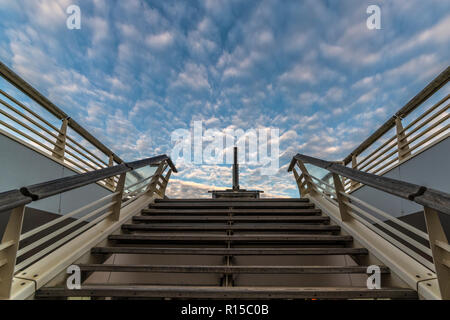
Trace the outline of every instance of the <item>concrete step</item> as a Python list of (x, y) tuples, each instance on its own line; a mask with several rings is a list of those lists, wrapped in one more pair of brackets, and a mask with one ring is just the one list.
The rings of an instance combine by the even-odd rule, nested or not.
[(187, 222), (189, 221), (201, 223), (214, 222), (226, 222), (230, 221), (241, 222), (286, 222), (309, 223), (329, 223), (330, 218), (326, 216), (259, 216), (237, 217), (233, 216), (229, 217), (225, 216), (221, 217), (216, 217), (196, 215), (197, 216), (191, 215), (187, 216), (183, 215), (154, 215), (150, 216), (136, 216), (132, 218), (134, 222), (150, 223), (159, 222)]
[(270, 256), (281, 256), (326, 255), (354, 255), (356, 256), (368, 254), (368, 250), (364, 248), (345, 248), (341, 247), (319, 248), (210, 248), (206, 247), (200, 248), (191, 248), (187, 247), (183, 248), (161, 247), (137, 247), (121, 246), (119, 247), (95, 247), (90, 251), (94, 254), (145, 254), (168, 255), (200, 255), (223, 256), (261, 256), (265, 255)]
[(205, 242), (209, 243), (220, 242), (230, 242), (234, 243), (238, 242), (245, 243), (267, 243), (292, 242), (300, 245), (305, 244), (325, 244), (340, 245), (353, 242), (352, 236), (328, 235), (290, 235), (275, 235), (269, 234), (253, 235), (210, 235), (206, 234), (192, 235), (183, 234), (175, 235), (169, 235), (165, 233), (155, 233), (150, 235), (145, 234), (132, 234), (110, 235), (107, 239), (123, 243), (141, 243), (164, 242), (194, 242), (198, 243)]
[(239, 216), (256, 215), (293, 215), (298, 216), (321, 215), (321, 210), (312, 208), (302, 209), (262, 208), (254, 209), (250, 208), (246, 209), (242, 209), (216, 208), (208, 208), (204, 209), (200, 208), (194, 209), (187, 208), (175, 209), (159, 209), (151, 208), (142, 210), (142, 215), (196, 215), (215, 216), (228, 215), (230, 214)]
[(161, 230), (170, 231), (225, 231), (229, 230), (234, 231), (292, 231), (315, 232), (339, 232), (341, 227), (333, 225), (299, 224), (259, 223), (257, 224), (235, 225), (219, 224), (198, 223), (184, 224), (174, 223), (154, 224), (150, 223), (148, 224), (124, 224), (121, 229), (128, 231), (163, 231)]
[[(208, 273), (231, 274), (366, 274), (368, 266), (266, 266), (232, 266), (188, 265), (139, 265), (95, 264), (79, 264), (81, 271), (94, 272), (141, 272), (164, 273)], [(385, 274), (390, 272), (387, 267), (380, 267), (380, 272)]]
[(155, 203), (181, 203), (204, 202), (225, 202), (229, 201), (234, 202), (248, 202), (252, 203), (257, 202), (309, 202), (309, 198), (271, 198), (249, 199), (235, 199), (237, 198), (229, 199), (221, 198), (223, 199), (201, 198), (197, 199), (193, 199), (155, 199)]
[(78, 290), (71, 290), (63, 287), (45, 288), (41, 288), (37, 293), (37, 298), (62, 297), (102, 297), (157, 298), (187, 298), (208, 299), (212, 298), (219, 299), (309, 299), (313, 298), (318, 299), (347, 299), (370, 298), (411, 299), (418, 299), (417, 294), (414, 290), (401, 288), (395, 288), (369, 289), (362, 287), (240, 287), (200, 286), (158, 286), (136, 285), (87, 285)]
[(306, 208), (313, 208), (314, 204), (307, 202), (292, 202), (278, 201), (268, 202), (250, 201), (252, 202), (244, 201), (230, 201), (226, 202), (222, 201), (212, 202), (192, 202), (188, 203), (168, 202), (159, 202), (151, 205), (150, 208), (181, 208), (192, 209), (197, 208), (201, 209), (214, 208), (245, 208), (252, 209), (262, 208), (266, 209), (273, 208), (295, 208), (299, 209)]

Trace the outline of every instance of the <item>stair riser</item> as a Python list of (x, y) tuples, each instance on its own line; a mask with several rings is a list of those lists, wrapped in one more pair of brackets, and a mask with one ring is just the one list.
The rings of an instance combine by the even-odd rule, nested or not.
[[(153, 273), (208, 273), (231, 274), (367, 274), (367, 267), (321, 267), (276, 267), (272, 266), (256, 267), (229, 267), (229, 268), (221, 266), (129, 266), (107, 265), (79, 265), (81, 271), (88, 272), (130, 272)], [(381, 268), (381, 273), (389, 273), (388, 268)]]
[(272, 211), (240, 212), (231, 212), (227, 211), (219, 212), (211, 212), (200, 210), (195, 210), (183, 211), (179, 210), (171, 212), (160, 210), (155, 211), (143, 211), (141, 216), (169, 216), (173, 215), (178, 216), (183, 216), (187, 217), (192, 216), (215, 217), (226, 217), (230, 216), (235, 217), (269, 216), (279, 216), (300, 217), (317, 216), (321, 216), (321, 212), (310, 211), (306, 212), (298, 212), (294, 211), (286, 212), (275, 211), (271, 212)]
[(73, 297), (81, 297), (85, 296), (98, 297), (161, 298), (183, 298), (206, 299), (309, 299), (313, 298), (320, 299), (346, 299), (369, 298), (417, 299), (417, 293), (411, 290), (352, 290), (332, 290), (325, 288), (299, 288), (299, 290), (265, 290), (254, 288), (253, 290), (244, 288), (234, 288), (231, 290), (222, 288), (218, 289), (214, 288), (200, 288), (202, 289), (191, 288), (147, 289), (133, 287), (122, 289), (103, 289), (95, 288), (91, 289), (82, 287), (80, 290), (54, 289), (44, 289), (40, 291), (39, 297), (56, 297), (60, 296)]
[(339, 227), (329, 226), (304, 226), (306, 227), (298, 226), (247, 226), (241, 226), (237, 225), (229, 226), (226, 225), (222, 226), (211, 226), (207, 225), (191, 226), (169, 226), (147, 225), (145, 224), (141, 225), (126, 225), (122, 226), (122, 230), (132, 232), (158, 232), (162, 231), (171, 232), (204, 232), (219, 231), (225, 232), (229, 231), (236, 232), (285, 232), (300, 233), (298, 232), (307, 233), (322, 233), (339, 232)]
[(281, 249), (283, 248), (271, 249), (258, 248), (250, 249), (227, 249), (195, 248), (152, 248), (130, 247), (110, 247), (108, 248), (94, 248), (92, 251), (93, 254), (136, 254), (177, 255), (207, 255), (230, 256), (254, 256), (252, 255), (261, 256), (281, 256), (288, 255), (292, 256), (307, 255), (367, 255), (367, 250), (362, 248), (312, 248), (290, 249)]
[(303, 209), (314, 208), (314, 204), (310, 203), (191, 203), (187, 204), (179, 203), (158, 203), (150, 206), (151, 209), (192, 209), (208, 209), (223, 208), (227, 209), (231, 208), (238, 209), (255, 209), (262, 208), (267, 210), (270, 209)]
[(284, 217), (280, 216), (272, 217), (274, 216), (266, 217), (257, 216), (247, 217), (213, 217), (191, 216), (172, 216), (138, 216), (133, 218), (133, 222), (146, 222), (150, 223), (161, 222), (195, 222), (199, 223), (222, 222), (276, 222), (299, 223), (330, 223), (330, 217), (313, 216), (309, 217)]
[[(260, 203), (267, 202), (288, 202), (292, 203), (299, 202), (309, 202), (309, 198), (281, 198), (275, 199), (265, 198), (261, 198), (259, 199), (252, 200), (246, 199), (238, 199), (228, 200), (230, 202), (241, 202), (252, 203), (256, 202)], [(212, 199), (157, 199), (156, 198), (155, 203), (194, 203), (198, 202), (202, 203), (204, 202), (209, 203), (220, 202), (224, 202), (227, 200)]]
[(275, 248), (282, 247), (286, 245), (294, 245), (299, 248), (304, 247), (340, 247), (348, 245), (346, 242), (308, 241), (301, 241), (287, 240), (273, 241), (255, 240), (229, 241), (224, 241), (218, 240), (214, 241), (208, 240), (201, 241), (197, 240), (143, 240), (139, 241), (129, 240), (121, 240), (117, 242), (116, 240), (117, 244), (134, 245), (148, 245), (152, 244), (159, 245), (177, 245), (181, 247), (188, 245), (190, 246), (215, 245), (219, 246), (226, 245), (228, 242), (232, 245), (248, 246), (255, 247), (263, 247), (271, 246)]

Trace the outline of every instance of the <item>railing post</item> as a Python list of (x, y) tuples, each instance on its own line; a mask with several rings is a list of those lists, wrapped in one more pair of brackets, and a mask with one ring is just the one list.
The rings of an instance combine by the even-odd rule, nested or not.
[(302, 172), (303, 175), (305, 179), (307, 187), (307, 190), (305, 187), (305, 194), (309, 193), (313, 194), (316, 193), (315, 187), (314, 186), (314, 182), (313, 182), (311, 177), (310, 177), (309, 173), (304, 164), (303, 161), (299, 160), (297, 160), (297, 164)]
[(348, 208), (344, 201), (345, 200), (346, 200), (345, 196), (343, 196), (341, 192), (345, 192), (344, 186), (343, 185), (341, 179), (338, 174), (332, 173), (335, 190), (338, 203), (341, 221), (349, 221), (351, 217), (348, 212)]
[(164, 197), (166, 192), (167, 187), (172, 171), (172, 169), (169, 169), (165, 177), (163, 177), (164, 183), (163, 182), (163, 187), (160, 189), (163, 194)]
[(120, 214), (125, 183), (126, 177), (126, 172), (121, 174), (115, 190), (115, 192), (119, 192), (118, 193), (113, 199), (117, 202), (113, 205), (112, 209), (111, 220), (116, 221), (120, 220)]
[(303, 188), (301, 178), (302, 180), (303, 174), (299, 175), (295, 168), (293, 168), (293, 172), (298, 188), (298, 190), (301, 198), (303, 196), (306, 194), (306, 190)]
[(55, 159), (63, 160), (64, 158), (66, 144), (66, 140), (68, 123), (68, 118), (66, 118), (62, 120), (62, 124), (60, 129), (60, 133), (58, 135), (58, 139), (56, 140), (52, 155)]
[(399, 161), (401, 161), (410, 155), (409, 146), (409, 144), (405, 134), (401, 119), (400, 117), (396, 117), (395, 119), (396, 129), (396, 134), (398, 150), (398, 155)]
[(25, 210), (25, 206), (20, 206), (11, 211), (10, 217), (1, 241), (0, 248), (0, 299), (7, 299), (10, 297), (13, 278), (20, 238)]
[[(357, 169), (358, 164), (357, 161), (357, 155), (353, 154), (352, 157), (352, 167), (353, 169)], [(350, 191), (354, 190), (357, 187), (358, 183), (358, 182), (351, 180), (350, 187)]]
[(157, 183), (160, 177), (166, 168), (167, 166), (168, 165), (164, 163), (166, 162), (161, 162), (155, 172), (153, 177), (149, 183), (147, 188), (146, 191), (148, 193), (152, 193), (157, 191), (156, 189)]
[(424, 207), (424, 212), (425, 218), (429, 239), (430, 247), (432, 252), (432, 256), (439, 285), (441, 296), (442, 299), (446, 300), (450, 299), (450, 259), (449, 244), (441, 223), (438, 213), (436, 210), (430, 208)]
[[(106, 180), (106, 184), (109, 188), (114, 189), (114, 178), (112, 177), (107, 179)], [(109, 160), (108, 167), (110, 167), (114, 166), (114, 158), (112, 154), (109, 155)]]

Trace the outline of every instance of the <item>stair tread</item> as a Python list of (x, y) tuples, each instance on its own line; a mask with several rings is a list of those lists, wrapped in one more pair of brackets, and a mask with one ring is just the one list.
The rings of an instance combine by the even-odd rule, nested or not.
[(206, 198), (192, 198), (190, 199), (157, 199), (156, 198), (155, 203), (159, 203), (182, 202), (224, 202), (228, 201), (235, 202), (309, 202), (309, 198), (270, 198), (248, 199), (238, 199), (234, 198), (231, 200), (220, 199)]
[[(407, 288), (397, 288), (367, 289), (363, 276), (355, 277), (346, 276), (352, 274), (367, 275), (367, 265), (346, 265), (347, 258), (332, 259), (343, 265), (336, 265), (326, 256), (359, 256), (369, 254), (367, 248), (350, 248), (353, 236), (338, 234), (341, 229), (338, 225), (329, 225), (331, 219), (306, 198), (286, 199), (266, 199), (158, 199), (147, 209), (143, 209), (140, 216), (135, 216), (128, 222), (122, 225), (122, 234), (108, 234), (108, 247), (93, 247), (90, 254), (97, 255), (86, 263), (78, 265), (84, 273), (99, 272), (130, 273), (125, 275), (114, 274), (119, 277), (123, 276), (125, 284), (101, 283), (84, 285), (78, 290), (70, 290), (64, 287), (43, 287), (36, 292), (36, 298), (69, 297), (166, 298), (225, 299), (352, 299), (371, 298), (418, 299), (417, 291)], [(101, 264), (113, 254), (154, 255), (128, 260), (128, 256), (122, 256), (118, 264)], [(324, 275), (333, 275), (337, 278), (354, 279), (349, 281), (330, 281), (327, 287), (319, 286), (332, 277)], [(381, 273), (386, 274), (390, 272), (388, 267), (380, 266)], [(296, 256), (306, 256), (300, 260)], [(337, 283), (344, 286), (336, 287)]]
[(189, 224), (183, 224), (168, 223), (164, 224), (124, 224), (121, 228), (129, 230), (162, 230), (160, 229), (169, 230), (167, 229), (174, 230), (293, 230), (316, 231), (339, 231), (341, 227), (333, 225), (301, 224), (271, 224), (267, 223), (263, 224), (239, 225), (228, 225), (224, 224), (220, 225), (213, 225), (205, 223)]
[(96, 247), (90, 252), (100, 254), (118, 253), (127, 254), (167, 254), (190, 255), (271, 255), (348, 255), (364, 255), (368, 253), (367, 248), (285, 248), (186, 248), (172, 248), (156, 247), (152, 248), (144, 247)]
[(140, 243), (155, 242), (204, 242), (208, 243), (219, 242), (248, 243), (265, 243), (270, 242), (275, 243), (290, 242), (294, 242), (299, 245), (309, 244), (315, 244), (319, 245), (326, 244), (340, 245), (354, 241), (351, 236), (330, 235), (316, 234), (286, 234), (282, 235), (266, 234), (238, 235), (224, 235), (202, 234), (180, 234), (154, 233), (152, 234), (129, 234), (111, 235), (107, 238), (110, 240), (127, 243), (132, 242)]
[(350, 242), (354, 239), (350, 236), (334, 235), (318, 235), (314, 234), (310, 235), (293, 235), (289, 234), (283, 235), (274, 235), (270, 234), (260, 235), (208, 235), (204, 234), (198, 235), (188, 235), (184, 234), (176, 235), (169, 235), (165, 233), (155, 234), (148, 235), (146, 234), (132, 234), (110, 235), (109, 240), (153, 241), (167, 241), (171, 240), (186, 241), (192, 240), (199, 241), (289, 241), (310, 241), (314, 242), (317, 241), (346, 242)]
[(71, 290), (63, 287), (41, 288), (37, 293), (37, 297), (45, 297), (70, 296), (74, 297), (89, 296), (124, 297), (148, 297), (181, 298), (185, 297), (196, 298), (294, 298), (304, 299), (307, 298), (331, 299), (372, 298), (388, 298), (411, 299), (417, 299), (417, 294), (413, 289), (399, 288), (393, 288), (369, 289), (365, 287), (239, 287), (197, 286), (180, 286), (124, 285), (86, 285), (77, 290)]
[[(242, 273), (299, 274), (355, 274), (353, 273), (363, 274), (367, 274), (367, 266), (274, 266), (270, 265), (258, 266), (234, 266), (212, 265), (145, 265), (107, 264), (77, 264), (82, 271), (113, 272), (151, 272), (190, 273)], [(381, 273), (389, 273), (388, 267), (380, 266)]]
[(324, 216), (285, 216), (287, 217), (279, 216), (262, 216), (240, 217), (234, 217), (236, 216), (229, 217), (223, 216), (225, 217), (192, 216), (166, 215), (159, 215), (157, 216), (139, 216), (133, 217), (133, 220), (138, 221), (154, 221), (152, 220), (176, 221), (174, 220), (183, 221), (181, 220), (188, 221), (196, 220), (203, 221), (329, 221), (331, 218)]
[(176, 202), (172, 203), (156, 203), (151, 205), (151, 208), (181, 208), (185, 207), (192, 208), (198, 207), (199, 208), (209, 208), (222, 207), (224, 208), (233, 207), (266, 208), (274, 208), (278, 207), (285, 208), (305, 208), (314, 207), (314, 204), (307, 202), (257, 202), (259, 201), (251, 202), (236, 202), (232, 201), (226, 202), (220, 201), (222, 202), (203, 202), (181, 203)]
[(313, 215), (320, 215), (322, 210), (313, 208), (307, 209), (282, 209), (278, 208), (272, 209), (265, 208), (253, 209), (230, 209), (226, 208), (214, 209), (206, 208), (208, 209), (166, 209), (150, 208), (148, 209), (143, 209), (141, 213), (146, 215), (155, 214), (199, 214), (203, 215), (220, 214), (275, 214), (291, 214), (300, 215), (304, 214)]

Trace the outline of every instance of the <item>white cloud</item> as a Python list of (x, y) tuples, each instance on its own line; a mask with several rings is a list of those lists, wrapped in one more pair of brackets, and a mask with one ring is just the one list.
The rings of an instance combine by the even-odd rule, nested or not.
[(302, 64), (298, 64), (291, 70), (287, 71), (280, 76), (279, 79), (282, 82), (286, 83), (286, 82), (290, 83), (294, 82), (295, 83), (308, 83), (313, 84), (317, 83), (318, 79), (317, 78), (317, 72), (310, 66)]
[(127, 23), (119, 23), (121, 22), (117, 23), (117, 27), (124, 37), (128, 39), (139, 39), (141, 35), (137, 28), (131, 24)]
[(36, 1), (27, 1), (26, 5), (21, 6), (21, 9), (24, 10), (29, 20), (33, 23), (37, 25), (41, 28), (48, 29), (50, 30), (56, 28), (66, 28), (66, 21), (67, 17), (66, 10), (68, 6), (73, 3), (69, 0), (40, 0)]
[(410, 60), (404, 63), (399, 66), (394, 68), (387, 71), (383, 74), (383, 78), (390, 81), (408, 78), (416, 79), (414, 80), (427, 78), (438, 73), (441, 69), (438, 59), (436, 54), (432, 53), (433, 54), (424, 54)]
[(348, 64), (367, 65), (377, 63), (382, 58), (382, 54), (380, 52), (376, 52), (364, 51), (356, 47), (345, 46), (326, 44), (328, 43), (322, 43), (320, 46), (321, 51), (324, 56), (330, 58), (336, 58), (341, 61)]
[(355, 83), (352, 86), (353, 89), (358, 89), (371, 87), (375, 85), (380, 82), (381, 78), (381, 75), (379, 74), (375, 74), (377, 75), (369, 76), (365, 77), (359, 80)]
[(102, 41), (108, 38), (108, 36), (111, 31), (109, 27), (109, 25), (106, 19), (105, 19), (101, 17), (97, 16), (92, 18), (87, 19), (87, 23), (90, 27), (93, 33), (92, 41), (94, 43)]
[(354, 104), (356, 105), (361, 104), (365, 104), (374, 100), (376, 95), (378, 91), (378, 88), (372, 88), (371, 90), (363, 94), (357, 99), (356, 100)]
[(167, 47), (172, 44), (174, 40), (174, 35), (170, 32), (166, 31), (159, 34), (156, 34), (148, 35), (146, 39), (146, 42), (151, 49), (163, 49)]
[(450, 35), (449, 31), (450, 27), (450, 15), (447, 16), (430, 28), (412, 36), (407, 40), (403, 39), (396, 41), (394, 45), (390, 49), (396, 54), (398, 54), (415, 49), (420, 46), (427, 45), (425, 44), (431, 45), (442, 44), (447, 45), (450, 41)]
[(178, 74), (177, 79), (172, 83), (172, 87), (187, 87), (191, 89), (197, 90), (210, 89), (210, 85), (208, 80), (208, 76), (206, 68), (202, 65), (198, 65), (190, 62), (187, 62), (185, 66), (184, 70)]

